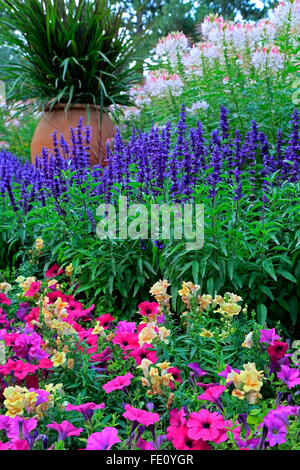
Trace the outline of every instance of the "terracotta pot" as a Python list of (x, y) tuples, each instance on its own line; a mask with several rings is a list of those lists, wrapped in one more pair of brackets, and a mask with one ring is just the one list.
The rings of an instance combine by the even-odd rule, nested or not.
[(46, 110), (36, 128), (31, 143), (31, 159), (34, 164), (36, 155), (40, 155), (43, 147), (48, 148), (50, 152), (53, 151), (53, 142), (51, 136), (56, 129), (58, 142), (62, 133), (67, 142), (71, 145), (70, 127), (76, 128), (81, 117), (83, 117), (83, 126), (87, 125), (91, 126), (90, 158), (92, 166), (97, 165), (106, 166), (106, 141), (114, 137), (115, 133), (115, 128), (113, 122), (106, 114), (102, 114), (102, 125), (100, 130), (100, 106), (92, 105), (88, 105), (89, 109), (89, 121), (88, 123), (86, 105), (82, 104), (75, 104), (65, 113), (65, 104), (58, 104), (51, 110)]

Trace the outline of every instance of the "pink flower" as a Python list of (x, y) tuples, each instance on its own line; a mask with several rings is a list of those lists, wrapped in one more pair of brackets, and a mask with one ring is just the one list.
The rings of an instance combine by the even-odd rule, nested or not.
[(54, 421), (46, 426), (47, 428), (51, 428), (57, 431), (58, 433), (58, 440), (62, 440), (64, 441), (67, 437), (74, 436), (78, 436), (82, 433), (82, 428), (77, 429), (79, 428), (74, 427), (71, 423), (65, 420), (60, 423), (60, 424)]
[(77, 411), (81, 413), (85, 419), (90, 421), (93, 415), (95, 409), (104, 409), (106, 404), (102, 403), (98, 405), (92, 402), (88, 402), (88, 403), (77, 405), (68, 404), (65, 409), (67, 411)]
[(37, 426), (37, 421), (35, 418), (25, 419), (18, 416), (10, 419), (10, 429), (8, 433), (8, 438), (10, 438), (12, 442), (18, 441), (22, 434), (22, 438), (25, 439)]
[(202, 409), (198, 412), (194, 412), (190, 414), (187, 424), (188, 428), (188, 436), (192, 439), (201, 439), (205, 441), (209, 441), (216, 442), (218, 439), (224, 428), (224, 421), (223, 416), (216, 412), (210, 413), (207, 409)]
[(47, 270), (46, 275), (45, 273), (46, 278), (54, 278), (59, 275), (63, 273), (63, 269), (60, 269), (59, 265), (58, 264), (54, 264)]
[(213, 385), (206, 389), (204, 393), (203, 393), (196, 398), (199, 400), (204, 400), (215, 403), (217, 404), (222, 393), (226, 390), (226, 386), (217, 385)]
[(138, 335), (134, 333), (125, 332), (121, 331), (123, 332), (117, 332), (113, 340), (113, 344), (118, 344), (123, 350), (134, 349), (134, 348), (139, 347), (138, 339)]
[(154, 349), (150, 344), (144, 343), (141, 347), (137, 347), (130, 351), (129, 354), (132, 357), (136, 360), (137, 365), (140, 365), (143, 359), (147, 359), (151, 361), (153, 364), (157, 361), (156, 353)]
[(137, 422), (146, 426), (153, 424), (156, 422), (158, 422), (160, 418), (158, 413), (153, 413), (132, 407), (132, 406), (128, 404), (126, 405), (125, 406), (125, 413), (123, 413), (123, 417), (124, 417), (132, 421), (137, 421)]
[(158, 303), (154, 302), (151, 302), (145, 301), (138, 305), (139, 311), (139, 313), (143, 316), (159, 315), (159, 309), (160, 305)]
[(114, 321), (115, 319), (114, 317), (109, 314), (104, 314), (97, 318), (97, 321), (99, 321), (100, 325), (101, 326), (105, 329), (109, 328), (110, 323)]
[[(183, 370), (179, 370), (177, 367), (173, 367), (168, 369), (167, 373), (171, 373), (174, 378), (175, 381), (180, 383), (181, 385), (182, 381), (180, 374), (182, 371)], [(169, 385), (171, 389), (174, 389), (174, 385), (171, 380), (169, 384)]]
[(38, 369), (38, 366), (33, 365), (28, 363), (23, 362), (22, 360), (19, 360), (15, 362), (14, 373), (15, 377), (21, 380), (23, 380), (28, 374), (33, 373)]
[(41, 281), (36, 281), (38, 282), (32, 282), (30, 287), (28, 291), (24, 294), (26, 295), (24, 296), (31, 297), (38, 293), (40, 289), (41, 285)]
[(128, 372), (123, 376), (119, 376), (103, 385), (103, 389), (104, 389), (106, 393), (110, 393), (115, 390), (122, 389), (125, 387), (130, 385), (131, 380), (134, 376), (130, 373)]
[(11, 305), (11, 300), (7, 298), (5, 294), (4, 293), (0, 293), (0, 303), (8, 305), (8, 306)]
[(118, 432), (116, 428), (112, 427), (105, 427), (101, 432), (97, 432), (93, 433), (88, 437), (86, 450), (110, 450), (113, 445), (121, 441), (118, 436)]

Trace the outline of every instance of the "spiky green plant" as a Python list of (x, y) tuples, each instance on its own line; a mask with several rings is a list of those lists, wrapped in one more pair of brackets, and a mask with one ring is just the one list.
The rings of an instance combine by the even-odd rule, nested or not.
[(6, 14), (1, 18), (0, 33), (2, 40), (13, 45), (18, 52), (21, 60), (9, 65), (6, 70), (7, 77), (13, 78), (13, 83), (8, 93), (8, 98), (25, 101), (34, 98), (39, 105), (52, 107), (58, 103), (65, 103), (67, 110), (72, 103), (99, 104), (103, 110), (112, 103), (126, 105), (128, 101), (126, 92), (129, 82), (134, 82), (137, 78), (134, 62), (134, 52), (140, 37), (130, 35), (122, 20), (123, 10), (112, 5), (106, 0), (0, 0), (0, 6), (6, 10)]

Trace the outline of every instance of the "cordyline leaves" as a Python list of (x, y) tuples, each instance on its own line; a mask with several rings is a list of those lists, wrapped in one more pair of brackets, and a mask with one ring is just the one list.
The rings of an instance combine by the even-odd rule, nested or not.
[(9, 91), (8, 98), (27, 100), (36, 99), (39, 104), (53, 106), (57, 103), (74, 103), (97, 104), (104, 108), (114, 103), (129, 104), (126, 92), (129, 83), (138, 80), (134, 59), (134, 52), (141, 38), (136, 34), (133, 38), (122, 22), (123, 10), (112, 6), (108, 0), (81, 0), (77, 2), (73, 0), (0, 0), (0, 7), (5, 8), (6, 14), (1, 20), (1, 39), (14, 46), (20, 57), (20, 61), (9, 65), (6, 70), (8, 78), (14, 79), (14, 83)]

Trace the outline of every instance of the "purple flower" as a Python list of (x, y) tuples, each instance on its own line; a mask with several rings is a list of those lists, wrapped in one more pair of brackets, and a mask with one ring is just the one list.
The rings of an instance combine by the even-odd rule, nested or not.
[(300, 377), (299, 370), (294, 368), (291, 368), (287, 365), (281, 365), (281, 368), (279, 373), (277, 373), (277, 377), (281, 380), (287, 385), (289, 389), (294, 387), (295, 386), (300, 384)]
[(86, 450), (110, 450), (113, 445), (121, 441), (118, 436), (118, 432), (116, 428), (112, 427), (105, 427), (101, 432), (97, 432), (93, 433), (88, 437), (87, 442)]
[(282, 444), (286, 442), (286, 438), (287, 430), (283, 421), (274, 413), (269, 412), (267, 416), (265, 417), (264, 422), (265, 426), (267, 427), (268, 431), (266, 439), (269, 443), (269, 446), (272, 447), (278, 444)]
[(190, 373), (195, 377), (201, 377), (208, 374), (207, 373), (207, 372), (201, 369), (199, 364), (195, 362), (188, 364), (188, 367), (194, 372)]
[(261, 329), (260, 332), (261, 334), (260, 343), (265, 343), (270, 344), (275, 340), (279, 340), (282, 338), (276, 334), (275, 329), (276, 328), (271, 328), (273, 329)]

